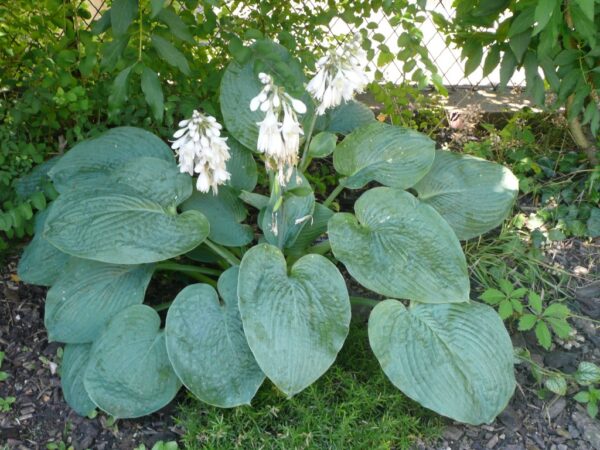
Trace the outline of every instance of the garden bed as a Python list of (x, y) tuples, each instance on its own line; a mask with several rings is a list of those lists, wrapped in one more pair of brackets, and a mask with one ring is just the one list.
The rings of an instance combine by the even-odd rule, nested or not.
[[(351, 390), (337, 400), (313, 405), (310, 414), (318, 418), (320, 413), (329, 415), (330, 421), (322, 425), (332, 429), (301, 429), (309, 425), (285, 405), (286, 400), (269, 385), (263, 387), (255, 403), (252, 418), (249, 411), (236, 412), (208, 407), (181, 394), (169, 406), (150, 416), (135, 420), (120, 420), (113, 424), (103, 413), (92, 419), (78, 417), (63, 400), (57, 371), (61, 346), (47, 341), (43, 320), (45, 289), (21, 284), (16, 275), (16, 257), (10, 257), (0, 273), (0, 344), (6, 355), (1, 370), (9, 374), (8, 380), (0, 384), (0, 398), (16, 397), (8, 412), (0, 412), (0, 443), (19, 449), (46, 448), (48, 443), (64, 443), (78, 449), (129, 449), (144, 444), (150, 447), (156, 442), (178, 440), (187, 447), (210, 448), (257, 447), (259, 438), (264, 446), (285, 449), (287, 440), (303, 435), (307, 448), (321, 448), (328, 443), (328, 433), (342, 425), (344, 414), (352, 415), (362, 408)], [(404, 396), (384, 379), (367, 387), (376, 396), (379, 390), (385, 401), (369, 412), (369, 418), (352, 424), (347, 435), (337, 433), (336, 439), (354, 439), (362, 433), (370, 437), (372, 445), (388, 445), (392, 448), (400, 448), (410, 444), (419, 448), (486, 449), (581, 449), (600, 448), (600, 423), (588, 417), (584, 409), (568, 396), (539, 399), (528, 368), (517, 365), (518, 388), (508, 408), (490, 425), (473, 427), (436, 419), (406, 399), (392, 405), (397, 411), (386, 411), (386, 403)], [(573, 293), (571, 308), (600, 320), (600, 286), (597, 263), (600, 259), (600, 243), (569, 239), (554, 244), (546, 251), (550, 259), (572, 275), (566, 287)], [(567, 350), (558, 346), (548, 353), (538, 348), (533, 335), (513, 333), (514, 346), (526, 346), (532, 350), (532, 358), (545, 366), (569, 373), (575, 370), (579, 361), (600, 362), (599, 338), (595, 322), (575, 318), (572, 323), (583, 340), (579, 346)], [(326, 379), (295, 398), (297, 408), (306, 407), (315, 397), (326, 397), (334, 386), (343, 386), (345, 378), (361, 377), (361, 367), (343, 367), (344, 350), (341, 365), (336, 364)], [(364, 332), (350, 340), (354, 352), (360, 343), (367, 344)], [(167, 288), (160, 279), (151, 286), (155, 296)], [(396, 421), (389, 419), (395, 413), (404, 415)], [(257, 431), (253, 419), (266, 427)], [(412, 415), (416, 423), (405, 422)], [(214, 425), (221, 420), (220, 432)], [(272, 419), (264, 419), (270, 410)], [(373, 358), (365, 363), (375, 365)], [(242, 420), (245, 414), (253, 420)]]

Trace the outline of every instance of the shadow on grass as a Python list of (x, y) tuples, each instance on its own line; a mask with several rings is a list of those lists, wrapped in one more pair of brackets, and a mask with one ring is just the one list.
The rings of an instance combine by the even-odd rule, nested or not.
[(186, 449), (234, 449), (403, 449), (412, 448), (417, 440), (430, 440), (439, 436), (442, 428), (442, 419), (409, 399), (393, 386), (385, 376), (369, 347), (366, 325), (353, 324), (348, 338), (335, 363), (327, 373), (307, 389), (289, 400), (267, 380), (260, 389), (251, 407), (243, 407), (226, 410), (209, 406), (193, 398), (191, 394), (187, 400), (180, 404), (176, 420), (186, 430), (182, 440)]

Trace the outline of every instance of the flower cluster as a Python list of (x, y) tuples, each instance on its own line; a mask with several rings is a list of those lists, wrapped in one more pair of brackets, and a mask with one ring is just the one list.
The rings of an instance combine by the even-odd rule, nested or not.
[(335, 107), (341, 104), (342, 100), (347, 101), (351, 100), (356, 92), (362, 92), (369, 80), (361, 64), (365, 59), (365, 53), (361, 46), (361, 38), (359, 34), (355, 34), (348, 40), (338, 47), (329, 49), (326, 55), (319, 59), (316, 65), (317, 72), (307, 85), (307, 90), (319, 104), (316, 111), (318, 115), (323, 115), (327, 109)]
[(225, 138), (220, 136), (221, 126), (213, 116), (203, 114), (194, 110), (192, 118), (179, 122), (180, 129), (174, 134), (175, 140), (172, 145), (178, 156), (180, 172), (192, 174), (198, 173), (196, 188), (201, 192), (207, 192), (212, 188), (214, 195), (218, 190), (218, 185), (226, 182), (230, 178), (230, 174), (226, 169), (226, 161), (230, 158), (229, 149)]
[(257, 145), (257, 150), (265, 154), (267, 169), (278, 171), (278, 181), (281, 186), (286, 185), (289, 180), (298, 161), (298, 155), (300, 140), (303, 131), (298, 120), (297, 114), (304, 114), (307, 110), (303, 102), (290, 96), (281, 88), (275, 85), (271, 76), (260, 72), (259, 79), (264, 86), (260, 93), (250, 101), (250, 108), (253, 112), (259, 109), (265, 113), (264, 119), (256, 124), (260, 127)]

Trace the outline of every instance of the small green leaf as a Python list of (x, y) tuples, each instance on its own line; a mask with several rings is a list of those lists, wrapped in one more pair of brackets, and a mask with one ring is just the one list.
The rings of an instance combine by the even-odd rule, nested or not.
[(511, 296), (512, 292), (514, 291), (514, 287), (512, 283), (509, 281), (505, 279), (500, 279), (499, 281), (498, 279), (498, 284), (501, 289), (507, 296)]
[(600, 367), (593, 363), (585, 361), (580, 362), (577, 370), (574, 375), (577, 382), (581, 385), (588, 385), (595, 384), (600, 382)]
[(531, 314), (526, 314), (521, 317), (519, 321), (518, 328), (521, 331), (527, 331), (532, 329), (536, 323), (538, 319), (535, 315)]
[(147, 67), (144, 66), (141, 77), (141, 88), (145, 96), (146, 101), (150, 107), (153, 113), (155, 118), (158, 122), (162, 122), (164, 110), (164, 97), (160, 82), (157, 73)]
[(43, 210), (45, 209), (47, 204), (45, 195), (42, 192), (38, 191), (31, 196), (31, 204), (38, 210)]
[(593, 402), (589, 401), (587, 407), (587, 411), (590, 417), (594, 418), (597, 416), (598, 412), (598, 407), (597, 402)]
[(547, 379), (545, 383), (545, 387), (552, 392), (558, 395), (563, 396), (567, 393), (567, 385), (566, 381), (564, 377), (559, 375), (551, 377)]
[(562, 339), (566, 339), (569, 337), (572, 330), (570, 326), (567, 321), (563, 319), (559, 319), (551, 317), (547, 317), (549, 318), (545, 318), (546, 323), (550, 325), (552, 329), (558, 337)]
[(532, 291), (531, 290), (528, 296), (529, 304), (529, 305), (533, 311), (537, 314), (541, 314), (542, 312), (542, 298), (536, 293)]
[(580, 391), (573, 397), (575, 401), (576, 401), (580, 403), (587, 403), (589, 400), (590, 399), (589, 392), (585, 391)]
[(547, 350), (549, 350), (552, 343), (551, 334), (549, 329), (547, 325), (542, 321), (538, 321), (535, 327), (535, 333), (537, 338), (540, 345)]
[(594, 22), (594, 17), (595, 11), (594, 13), (595, 5), (594, 7), (595, 0), (575, 0), (575, 4), (576, 2), (586, 17), (592, 22)]
[(153, 34), (151, 37), (151, 43), (156, 50), (160, 58), (162, 59), (170, 65), (177, 68), (186, 75), (191, 75), (191, 70), (187, 60), (183, 54), (170, 42), (160, 36)]
[(565, 319), (570, 315), (570, 311), (568, 307), (561, 303), (553, 303), (547, 307), (543, 313), (543, 317), (553, 317), (561, 319)]
[(337, 137), (335, 134), (328, 132), (321, 132), (312, 138), (309, 147), (309, 155), (313, 157), (319, 158), (323, 158), (331, 154), (335, 149), (337, 141)]
[(552, 17), (554, 11), (560, 0), (544, 0), (542, 1), (538, 1), (535, 10), (534, 15), (534, 19), (536, 23), (535, 27), (533, 30), (532, 36), (534, 36), (544, 29)]
[(124, 51), (127, 46), (129, 39), (129, 35), (126, 34), (118, 37), (115, 37), (112, 41), (104, 43), (102, 46), (102, 58), (101, 62), (100, 67), (105, 70), (110, 71), (114, 68), (120, 59)]
[(519, 299), (511, 298), (510, 301), (513, 308), (516, 313), (521, 314), (523, 313), (523, 305)]
[(493, 288), (488, 288), (479, 298), (491, 305), (495, 305), (506, 299), (506, 295), (502, 292), (498, 290)]
[(510, 294), (510, 297), (516, 299), (520, 299), (524, 297), (528, 292), (529, 290), (526, 288), (519, 288), (515, 290)]
[(499, 304), (498, 313), (503, 320), (505, 320), (510, 317), (513, 313), (513, 308), (511, 303), (510, 300), (504, 300)]
[(505, 88), (510, 80), (514, 72), (517, 65), (517, 60), (513, 52), (509, 51), (505, 51), (503, 55), (502, 61), (500, 67), (500, 84), (501, 88)]
[(123, 104), (127, 97), (127, 91), (129, 75), (134, 66), (135, 65), (131, 65), (120, 72), (116, 77), (113, 83), (111, 88), (111, 92), (109, 98), (109, 104), (113, 107), (118, 107)]

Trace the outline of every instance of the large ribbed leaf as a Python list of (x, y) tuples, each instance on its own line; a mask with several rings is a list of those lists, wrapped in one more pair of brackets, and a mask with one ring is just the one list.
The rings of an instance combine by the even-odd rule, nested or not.
[(134, 418), (149, 414), (165, 406), (174, 398), (180, 386), (179, 381), (172, 368), (167, 355), (164, 334), (160, 329), (160, 316), (151, 308), (144, 305), (134, 305), (122, 311), (110, 321), (102, 335), (93, 344), (84, 377), (84, 386), (93, 402), (101, 409), (116, 418)]
[(316, 127), (317, 129), (346, 135), (358, 128), (375, 121), (374, 114), (368, 106), (355, 100), (351, 100), (327, 112), (326, 115), (319, 117)]
[(360, 127), (347, 136), (336, 148), (333, 159), (336, 171), (347, 177), (346, 186), (353, 189), (360, 188), (371, 181), (376, 181), (387, 186), (404, 189), (411, 187), (426, 174), (433, 162), (434, 156), (435, 143), (425, 135), (415, 131), (378, 122), (374, 122)]
[(202, 401), (220, 407), (231, 407), (250, 403), (265, 378), (247, 344), (238, 308), (237, 289), (239, 267), (232, 267), (222, 274), (217, 285), (222, 302), (213, 288), (206, 284), (195, 284), (187, 287), (179, 293), (170, 308), (167, 317), (165, 332), (168, 355), (175, 371), (184, 385)]
[(174, 160), (166, 161), (162, 159), (147, 157), (142, 157), (128, 161), (111, 173), (107, 182), (113, 189), (115, 184), (119, 184), (127, 186), (145, 198), (156, 202), (166, 208), (179, 205), (192, 195), (192, 177), (180, 172)]
[(132, 305), (143, 303), (146, 289), (152, 275), (153, 265), (116, 265), (73, 258), (57, 281), (47, 293), (44, 323), (48, 331), (49, 340), (70, 343), (85, 343), (94, 341), (100, 334), (106, 324), (120, 311)]
[(238, 287), (239, 305), (245, 334), (249, 345), (260, 367), (273, 383), (287, 395), (291, 396), (301, 391), (321, 376), (334, 361), (348, 333), (350, 318), (350, 304), (344, 279), (335, 266), (325, 257), (313, 254), (304, 256), (295, 263), (288, 272), (284, 256), (276, 247), (266, 244), (260, 244), (248, 251), (241, 262)]
[[(266, 208), (262, 211), (258, 219), (267, 242), (273, 245), (279, 245), (280, 241), (284, 247), (289, 247), (293, 245), (300, 232), (309, 224), (314, 211), (315, 199), (312, 188), (304, 176), (301, 174), (294, 173), (291, 178), (288, 184), (284, 189), (284, 200), (282, 205), (275, 211), (275, 197), (272, 196)], [(281, 221), (278, 226), (278, 215), (282, 217)], [(283, 230), (278, 230), (279, 226)]]
[(247, 244), (252, 241), (254, 234), (252, 227), (241, 223), (247, 216), (247, 211), (245, 205), (237, 196), (233, 189), (228, 186), (220, 186), (218, 192), (217, 196), (212, 193), (203, 193), (196, 191), (193, 194), (182, 206), (183, 211), (193, 210), (202, 213), (208, 220), (210, 224), (210, 239), (219, 244), (227, 246), (242, 246)]
[(118, 191), (103, 189), (72, 191), (61, 195), (54, 203), (46, 222), (44, 234), (47, 240), (64, 252), (82, 258), (117, 264), (136, 264), (160, 261), (186, 253), (201, 243), (209, 234), (208, 220), (198, 211), (187, 211), (179, 215), (172, 211), (168, 211), (156, 202), (142, 198), (137, 194), (118, 187)]
[(226, 167), (231, 176), (227, 184), (232, 187), (239, 190), (252, 191), (256, 186), (258, 175), (256, 162), (251, 151), (243, 146), (231, 137), (227, 137), (227, 143), (229, 146), (230, 159), (226, 162)]
[(407, 192), (385, 187), (378, 187), (365, 192), (355, 203), (356, 216), (346, 213), (335, 214), (329, 221), (328, 233), (334, 255), (345, 265), (351, 275), (364, 286), (382, 295), (430, 303), (465, 302), (469, 297), (469, 282), (465, 257), (458, 240), (452, 229), (432, 207), (420, 202)]
[(48, 173), (58, 191), (62, 193), (78, 188), (103, 186), (107, 182), (107, 178), (112, 170), (135, 158), (144, 157), (150, 157), (162, 159), (166, 161), (173, 161), (174, 157), (173, 153), (165, 143), (153, 134), (142, 129), (133, 127), (116, 127), (94, 138), (81, 142), (68, 151)]
[[(254, 151), (256, 150), (258, 135), (258, 129), (257, 122), (263, 120), (265, 113), (259, 110), (253, 112), (249, 110), (250, 102), (264, 87), (259, 81), (255, 67), (262, 66), (262, 71), (274, 76), (277, 83), (281, 84), (283, 80), (279, 74), (283, 69), (293, 76), (295, 85), (302, 85), (305, 79), (301, 66), (289, 53), (285, 48), (273, 42), (267, 41), (258, 41), (253, 47), (254, 55), (242, 65), (235, 61), (231, 62), (223, 75), (220, 90), (220, 105), (226, 127), (236, 140), (246, 147)], [(279, 60), (275, 64), (272, 55)], [(285, 85), (288, 91), (294, 87)]]
[(82, 416), (87, 416), (95, 410), (96, 406), (89, 397), (83, 383), (83, 377), (88, 361), (91, 344), (67, 344), (64, 348), (62, 362), (60, 367), (61, 385), (64, 397), (69, 406), (78, 414)]
[(394, 385), (411, 398), (438, 413), (459, 421), (476, 425), (491, 422), (506, 406), (515, 388), (513, 365), (513, 351), (511, 341), (501, 319), (491, 307), (475, 303), (430, 305), (417, 305), (407, 308), (396, 300), (387, 300), (374, 307), (369, 320), (369, 336), (370, 344), (384, 371)]
[(51, 204), (46, 210), (37, 213), (34, 226), (35, 236), (25, 249), (19, 261), (18, 268), (18, 274), (21, 280), (27, 283), (47, 286), (51, 286), (60, 276), (70, 256), (62, 252), (48, 242), (42, 234), (48, 214), (55, 204)]
[(518, 180), (509, 169), (502, 165), (467, 155), (463, 155), (437, 150), (432, 168), (414, 187), (418, 194), (420, 200), (434, 207), (453, 228), (459, 239), (464, 240), (477, 236), (490, 230), (499, 225), (510, 212), (518, 192)]

